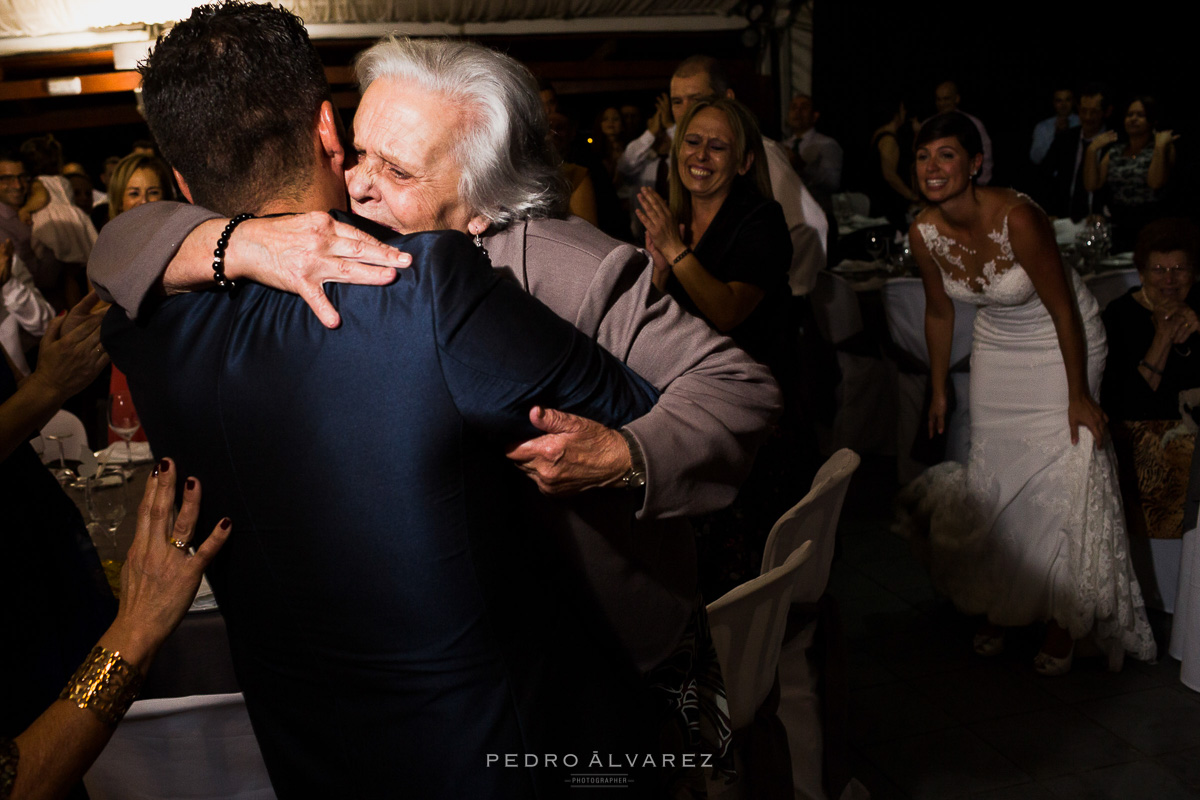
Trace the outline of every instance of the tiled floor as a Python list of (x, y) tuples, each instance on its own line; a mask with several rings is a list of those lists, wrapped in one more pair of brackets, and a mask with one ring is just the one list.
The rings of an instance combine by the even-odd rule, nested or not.
[[(905, 542), (887, 530), (891, 511), (891, 462), (867, 459), (852, 483), (842, 519), (829, 590), (839, 601), (848, 640), (852, 771), (876, 800), (964, 798), (995, 800), (1083, 799), (1140, 800), (1200, 799), (1200, 695), (1179, 684), (1179, 663), (1165, 656), (1155, 665), (1128, 660), (1122, 673), (1109, 673), (1099, 658), (1077, 659), (1071, 674), (1049, 679), (1035, 674), (1030, 663), (1040, 644), (1037, 630), (1010, 633), (1006, 653), (994, 659), (979, 658), (969, 649), (975, 623), (938, 598)], [(1151, 618), (1162, 651), (1171, 619), (1160, 613)]]

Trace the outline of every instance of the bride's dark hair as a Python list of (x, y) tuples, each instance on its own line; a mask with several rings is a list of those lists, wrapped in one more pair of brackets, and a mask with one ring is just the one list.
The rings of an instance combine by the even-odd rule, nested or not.
[(914, 141), (913, 147), (914, 151), (931, 142), (942, 138), (955, 137), (967, 152), (968, 157), (972, 158), (983, 151), (981, 136), (973, 121), (961, 112), (951, 111), (933, 116), (922, 125)]

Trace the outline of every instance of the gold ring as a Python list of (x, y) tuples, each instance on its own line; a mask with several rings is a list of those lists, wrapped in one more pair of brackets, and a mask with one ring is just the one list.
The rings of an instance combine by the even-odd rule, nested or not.
[(169, 536), (168, 539), (169, 544), (179, 549), (184, 550), (188, 548), (189, 546), (188, 542), (180, 540), (174, 538)]

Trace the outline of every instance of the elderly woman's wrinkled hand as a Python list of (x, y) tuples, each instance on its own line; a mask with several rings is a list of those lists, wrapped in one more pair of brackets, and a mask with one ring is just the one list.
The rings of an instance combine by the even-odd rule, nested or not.
[(326, 327), (337, 328), (341, 317), (323, 292), (325, 282), (370, 285), (386, 285), (396, 279), (396, 269), (408, 267), (413, 262), (410, 255), (383, 243), (353, 226), (336, 220), (323, 211), (250, 220), (241, 224), (230, 241), (226, 256), (227, 272), (232, 277), (247, 277), (265, 285), (301, 296)]
[(176, 469), (171, 459), (163, 459), (147, 483), (138, 511), (136, 534), (122, 570), (120, 605), (114, 628), (120, 629), (138, 652), (154, 653), (162, 642), (179, 624), (194, 598), (204, 571), (231, 533), (231, 521), (223, 518), (193, 554), (189, 551), (198, 516), (201, 493), (199, 480), (187, 478), (179, 513), (174, 515)]
[(1155, 328), (1156, 338), (1175, 344), (1181, 344), (1194, 334), (1200, 332), (1200, 319), (1192, 308), (1181, 302), (1159, 304), (1152, 312), (1152, 318)]

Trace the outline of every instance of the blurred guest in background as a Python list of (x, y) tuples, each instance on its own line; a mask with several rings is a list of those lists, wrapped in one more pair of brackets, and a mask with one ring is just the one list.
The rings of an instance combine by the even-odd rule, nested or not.
[(938, 114), (956, 111), (963, 113), (974, 124), (979, 133), (983, 148), (983, 163), (979, 174), (975, 180), (978, 185), (989, 185), (993, 172), (993, 151), (991, 139), (982, 121), (978, 118), (959, 109), (961, 101), (959, 87), (955, 81), (948, 80), (939, 84), (935, 90), (935, 106)]
[(909, 122), (907, 110), (904, 102), (888, 102), (878, 107), (875, 120), (887, 120), (871, 135), (870, 146), (872, 167), (868, 173), (867, 193), (871, 200), (870, 215), (874, 217), (885, 217), (898, 231), (907, 229), (909, 210), (920, 201), (920, 197), (912, 187), (912, 126)]
[(1030, 159), (1033, 164), (1040, 165), (1048, 153), (1055, 137), (1059, 133), (1078, 126), (1080, 122), (1079, 116), (1075, 113), (1075, 93), (1069, 88), (1054, 89), (1052, 97), (1055, 114), (1039, 122), (1033, 131), (1030, 153)]
[(842, 147), (832, 138), (814, 129), (820, 117), (811, 97), (805, 94), (796, 94), (791, 101), (787, 121), (791, 136), (781, 142), (787, 150), (793, 165), (802, 178), (806, 187), (824, 208), (829, 208), (832, 194), (840, 190), (843, 155)]
[(1056, 131), (1048, 153), (1042, 163), (1043, 175), (1049, 188), (1042, 202), (1047, 213), (1055, 217), (1069, 217), (1078, 222), (1096, 210), (1093, 193), (1085, 187), (1085, 156), (1092, 141), (1106, 130), (1106, 122), (1113, 108), (1106, 88), (1095, 82), (1085, 86), (1081, 92), (1078, 107), (1079, 126)]
[(119, 161), (109, 182), (108, 218), (114, 218), (119, 214), (146, 203), (174, 199), (170, 170), (162, 160), (156, 156), (134, 153)]
[(32, 215), (32, 246), (39, 259), (36, 271), (30, 265), (36, 284), (53, 306), (61, 310), (75, 305), (86, 292), (85, 266), (96, 238), (96, 232), (88, 216), (73, 203), (73, 190), (67, 178), (61, 174), (63, 162), (61, 145), (51, 134), (26, 140), (20, 147), (21, 156), (28, 174), (34, 178), (34, 186), (44, 191), (44, 197), (38, 201), (38, 209)]
[(619, 109), (610, 106), (601, 111), (596, 118), (593, 129), (593, 148), (609, 177), (610, 181), (615, 184), (617, 178), (616, 165), (625, 148), (626, 143), (623, 121)]
[(1156, 131), (1157, 105), (1152, 97), (1142, 94), (1131, 101), (1125, 111), (1122, 136), (1111, 130), (1095, 137), (1089, 145), (1084, 162), (1084, 185), (1089, 192), (1098, 192), (1103, 189), (1105, 201), (1114, 229), (1114, 247), (1118, 250), (1131, 250), (1138, 231), (1148, 222), (1162, 215), (1163, 190), (1170, 178), (1175, 161), (1175, 141), (1178, 137), (1170, 130)]

